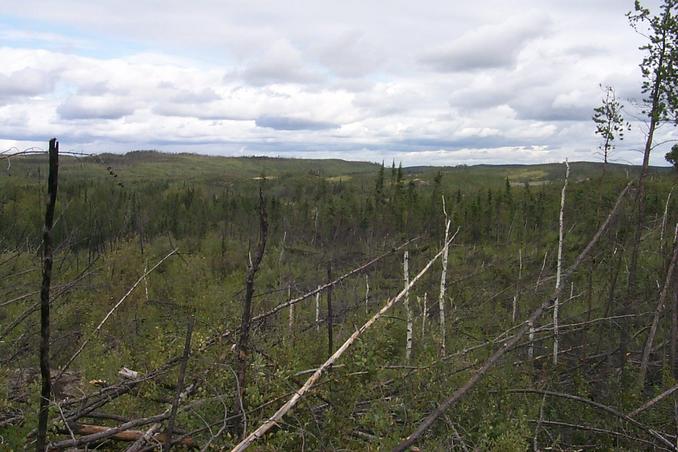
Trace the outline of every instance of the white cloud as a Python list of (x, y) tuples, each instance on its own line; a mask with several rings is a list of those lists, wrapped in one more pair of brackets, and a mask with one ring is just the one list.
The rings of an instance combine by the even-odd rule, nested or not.
[(529, 42), (547, 33), (549, 29), (549, 21), (547, 15), (523, 14), (514, 17), (500, 24), (485, 25), (469, 31), (440, 48), (429, 52), (421, 58), (422, 62), (437, 71), (444, 72), (460, 72), (512, 67), (517, 63), (518, 55)]
[[(600, 101), (599, 83), (613, 84), (621, 98), (639, 97), (641, 53), (636, 49), (643, 40), (627, 26), (624, 14), (631, 6), (613, 0), (557, 2), (525, 0), (453, 4), (441, 1), (339, 2), (300, 0), (294, 7), (257, 0), (247, 2), (204, 0), (193, 1), (189, 14), (178, 0), (169, 0), (160, 8), (153, 2), (63, 0), (57, 5), (36, 0), (8, 1), (2, 5), (7, 14), (22, 20), (0, 26), (0, 139), (2, 143), (36, 143), (58, 135), (65, 147), (74, 146), (83, 151), (122, 151), (143, 147), (216, 153), (265, 153), (269, 155), (337, 156), (354, 159), (403, 159), (404, 163), (520, 162), (557, 161), (569, 155), (594, 161), (597, 142), (590, 119), (593, 107)], [(642, 135), (638, 129), (618, 146), (618, 158), (638, 162)], [(652, 162), (661, 164), (663, 153), (659, 149)]]

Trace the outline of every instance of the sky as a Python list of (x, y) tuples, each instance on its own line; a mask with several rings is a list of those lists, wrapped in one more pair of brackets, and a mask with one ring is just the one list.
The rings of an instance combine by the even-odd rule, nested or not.
[[(429, 0), (290, 0), (286, 1), (180, 0), (110, 0), (84, 1), (4, 0), (0, 13), (0, 150), (44, 145), (53, 136), (60, 140), (62, 150), (91, 153), (152, 149), (220, 155), (254, 155), (401, 162), (404, 166), (497, 163), (532, 163), (601, 160), (591, 115), (603, 96), (600, 84), (614, 86), (633, 128), (613, 153), (612, 162), (640, 164), (645, 126), (639, 109), (643, 38), (628, 25), (625, 13), (634, 7), (632, 0), (487, 0), (480, 2)], [(665, 165), (663, 147), (653, 153), (650, 163)], [(657, 133), (662, 141), (678, 134), (667, 125)], [(659, 0), (645, 0), (644, 5), (657, 12)]]

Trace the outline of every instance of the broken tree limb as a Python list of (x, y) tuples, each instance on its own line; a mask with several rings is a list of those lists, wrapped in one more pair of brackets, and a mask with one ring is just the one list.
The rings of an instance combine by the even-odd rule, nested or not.
[[(369, 278), (367, 274), (365, 274), (365, 283), (366, 287), (365, 296), (365, 309), (366, 315), (369, 311), (368, 305), (369, 301), (369, 293), (370, 289), (369, 282)], [(317, 321), (319, 319), (316, 319), (316, 323)]]
[[(69, 421), (74, 421), (90, 413), (114, 399), (128, 393), (138, 385), (155, 379), (165, 374), (181, 363), (182, 356), (178, 355), (168, 359), (165, 363), (133, 380), (126, 380), (115, 385), (103, 388), (98, 392), (65, 402), (70, 411), (66, 414)], [(321, 293), (328, 288), (336, 285), (342, 281), (368, 268), (383, 259), (397, 252), (419, 238), (415, 237), (390, 250), (347, 272), (330, 282), (319, 286), (315, 289), (288, 302), (279, 305), (267, 312), (252, 318), (252, 322), (259, 321), (271, 316), (293, 303), (297, 303)], [(203, 353), (222, 341), (233, 336), (233, 331), (227, 330), (213, 335), (205, 341), (201, 347), (191, 352), (195, 355)]]
[[(137, 430), (127, 429), (121, 431), (117, 428), (88, 424), (73, 424), (71, 427), (76, 434), (85, 435), (75, 441), (76, 442), (84, 438), (95, 438), (79, 445), (84, 445), (99, 441), (107, 440), (109, 439), (119, 441), (130, 442), (139, 440), (146, 432)], [(185, 437), (180, 440), (173, 440), (172, 444), (178, 444), (190, 447), (194, 445), (192, 437)], [(162, 443), (166, 442), (168, 437), (163, 433), (155, 434), (153, 439)], [(55, 450), (71, 446), (66, 445), (62, 446), (62, 442), (51, 443), (49, 450)], [(73, 439), (68, 441), (72, 443)]]
[(638, 408), (627, 414), (628, 417), (634, 417), (646, 410), (665, 398), (674, 393), (678, 389), (678, 385), (675, 385), (660, 394), (642, 405)]
[(529, 393), (562, 398), (580, 402), (604, 411), (629, 423), (644, 431), (650, 436), (660, 441), (664, 446), (668, 446), (672, 450), (677, 450), (675, 446), (658, 432), (644, 424), (628, 416), (614, 408), (589, 399), (569, 394), (552, 391), (533, 389), (509, 389), (507, 393)]
[(675, 187), (672, 187), (667, 197), (665, 205), (664, 213), (662, 219), (661, 227), (660, 232), (660, 256), (663, 256), (664, 241), (664, 237), (666, 226), (668, 214), (668, 210), (672, 193)]
[[(413, 445), (433, 424), (445, 411), (468, 393), (507, 351), (517, 344), (520, 339), (525, 335), (541, 316), (545, 309), (550, 305), (552, 301), (560, 295), (560, 288), (557, 288), (551, 298), (543, 303), (531, 314), (527, 320), (516, 332), (513, 336), (509, 339), (494, 353), (484, 363), (469, 379), (464, 385), (456, 390), (449, 398), (444, 401), (431, 413), (425, 418), (410, 436), (395, 447), (394, 451), (401, 452)], [(613, 208), (604, 222), (588, 244), (575, 260), (571, 267), (564, 272), (561, 281), (567, 281), (580, 264), (588, 255), (608, 227), (620, 206), (623, 199), (632, 184), (630, 182), (620, 193)]]
[[(122, 424), (116, 427), (107, 427), (89, 426), (81, 431), (79, 424), (75, 426), (74, 432), (85, 435), (78, 438), (54, 442), (49, 445), (49, 449), (61, 449), (71, 447), (76, 447), (86, 445), (95, 442), (110, 438), (120, 433), (125, 432), (134, 428), (163, 421), (169, 418), (170, 413), (169, 410), (164, 413), (146, 418), (136, 419)], [(137, 437), (133, 439), (135, 441), (139, 438)], [(138, 432), (142, 434), (145, 432)]]
[(176, 416), (178, 407), (181, 400), (181, 396), (184, 385), (186, 370), (190, 354), (192, 335), (195, 321), (195, 317), (192, 313), (187, 325), (187, 330), (184, 347), (183, 358), (182, 362), (180, 366), (179, 374), (175, 396), (172, 405), (166, 433), (168, 439), (163, 446), (163, 452), (168, 452), (172, 441), (172, 437), (174, 429)]
[[(546, 426), (564, 427), (574, 429), (593, 432), (594, 433), (604, 434), (618, 437), (645, 444), (657, 448), (657, 444), (646, 440), (623, 433), (596, 427), (582, 425), (550, 420), (535, 420), (529, 419), (528, 422), (532, 423), (536, 423), (538, 422)], [(662, 450), (666, 450), (665, 448), (661, 448)]]
[(244, 450), (257, 440), (262, 437), (272, 428), (280, 423), (282, 419), (296, 404), (315, 384), (320, 378), (325, 370), (332, 366), (337, 359), (368, 329), (394, 305), (404, 297), (409, 289), (427, 272), (432, 265), (442, 254), (452, 240), (456, 237), (456, 233), (443, 247), (411, 281), (408, 286), (401, 291), (398, 295), (391, 299), (372, 317), (362, 326), (358, 329), (323, 363), (294, 395), (265, 422), (232, 449), (232, 452), (238, 452)]
[(651, 352), (654, 340), (660, 320), (666, 306), (666, 301), (678, 261), (678, 241), (675, 241), (674, 244), (672, 257), (667, 271), (665, 281), (659, 297), (657, 305), (655, 309), (653, 318), (642, 355), (638, 379), (638, 384), (641, 391), (644, 386)]
[(70, 365), (79, 355), (93, 337), (97, 335), (106, 322), (117, 309), (133, 292), (140, 283), (153, 271), (160, 266), (163, 262), (176, 253), (179, 249), (175, 248), (159, 261), (149, 270), (143, 273), (141, 277), (137, 280), (123, 296), (109, 311), (90, 335), (81, 345), (78, 349), (64, 365), (61, 369), (59, 376), (61, 376)]
[(368, 268), (386, 257), (391, 255), (402, 249), (412, 242), (419, 238), (415, 237), (392, 249), (372, 259), (366, 263), (360, 266), (355, 268), (335, 279), (330, 281), (307, 293), (278, 305), (266, 312), (252, 318), (252, 322), (262, 320), (275, 314), (281, 310), (287, 308), (291, 305), (298, 303), (328, 289), (329, 288), (335, 286), (344, 280)]

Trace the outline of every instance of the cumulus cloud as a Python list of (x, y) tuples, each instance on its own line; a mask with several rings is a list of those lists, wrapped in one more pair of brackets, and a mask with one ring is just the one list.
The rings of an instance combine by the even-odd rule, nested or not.
[(136, 110), (133, 104), (129, 99), (98, 96), (72, 96), (67, 99), (57, 107), (57, 112), (62, 119), (71, 120), (92, 119), (118, 119), (131, 114)]
[[(567, 157), (594, 160), (597, 143), (590, 120), (593, 107), (600, 101), (599, 82), (615, 85), (620, 98), (639, 97), (640, 37), (628, 28), (624, 14), (628, 8), (613, 0), (557, 2), (487, 0), (484, 4), (392, 0), (387, 13), (379, 2), (315, 2), (300, 0), (296, 7), (255, 0), (234, 7), (227, 2), (196, 1), (190, 15), (178, 13), (180, 1), (170, 0), (160, 9), (150, 2), (65, 0), (57, 6), (34, 0), (9, 0), (2, 5), (8, 15), (22, 20), (0, 19), (0, 141), (32, 144), (53, 136), (84, 151), (122, 151), (142, 147), (236, 155), (241, 149), (266, 155), (323, 156), (375, 160), (403, 159), (404, 164), (555, 161)], [(637, 162), (642, 133), (637, 129), (617, 147), (620, 158)], [(651, 162), (662, 162), (659, 151)]]
[(34, 96), (53, 91), (55, 80), (51, 75), (38, 69), (29, 67), (24, 68), (14, 71), (6, 75), (0, 72), (0, 99), (23, 96)]
[(267, 128), (278, 130), (322, 130), (335, 129), (339, 127), (338, 125), (328, 122), (317, 121), (306, 119), (287, 117), (265, 116), (257, 118), (255, 122), (258, 127)]
[(239, 78), (254, 85), (265, 85), (279, 83), (314, 83), (322, 80), (322, 74), (308, 67), (297, 49), (285, 40), (279, 40), (267, 46), (264, 52), (251, 58), (240, 68), (226, 75), (226, 79)]
[(421, 57), (421, 62), (439, 72), (456, 72), (511, 67), (516, 64), (518, 55), (527, 43), (534, 39), (548, 32), (549, 20), (544, 16), (539, 17), (528, 14), (523, 17), (512, 19), (497, 25), (486, 25), (467, 32), (459, 37), (439, 48), (429, 52)]

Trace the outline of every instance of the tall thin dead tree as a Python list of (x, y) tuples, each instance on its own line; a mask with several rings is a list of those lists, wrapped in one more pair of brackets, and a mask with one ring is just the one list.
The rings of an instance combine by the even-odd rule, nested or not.
[(445, 203), (445, 198), (443, 194), (442, 199), (442, 207), (445, 218), (445, 228), (444, 245), (442, 257), (442, 266), (439, 295), (439, 321), (441, 340), (440, 352), (443, 357), (446, 352), (446, 340), (445, 317), (445, 305), (446, 279), (448, 260), (448, 254), (449, 250), (448, 245), (448, 238), (451, 222), (448, 218)]
[[(662, 289), (659, 298), (653, 317), (648, 336), (643, 350), (638, 378), (638, 384), (641, 391), (644, 387), (650, 355), (661, 317), (664, 311), (666, 305), (666, 301), (670, 290), (678, 262), (678, 240), (674, 240), (673, 253), (666, 275), (665, 281)], [(675, 226), (678, 228), (678, 224)]]
[[(661, 5), (659, 15), (652, 16), (650, 10), (642, 6), (639, 0), (635, 2), (634, 11), (627, 13), (631, 26), (648, 41), (640, 49), (646, 53), (640, 65), (644, 80), (642, 86), (644, 112), (649, 120), (643, 156), (642, 168), (638, 181), (638, 188), (636, 196), (637, 215), (634, 230), (628, 274), (627, 293), (624, 302), (624, 315), (631, 314), (633, 300), (637, 297), (638, 261), (643, 223), (645, 219), (645, 183), (649, 170), (650, 155), (655, 146), (653, 142), (655, 130), (663, 122), (678, 123), (678, 97), (675, 93), (678, 89), (678, 73), (675, 69), (678, 59), (678, 27), (676, 27), (676, 0), (664, 0)], [(619, 352), (622, 374), (626, 363), (626, 352), (629, 340), (629, 328), (622, 326)]]
[[(327, 325), (328, 343), (328, 356), (332, 356), (333, 350), (333, 323), (332, 300), (332, 296), (333, 286), (328, 287), (326, 296), (327, 298), (327, 317), (326, 321)], [(329, 284), (332, 280), (332, 266), (330, 260), (327, 267), (327, 280)]]
[(668, 212), (671, 197), (674, 187), (672, 187), (667, 197), (665, 205), (664, 213), (662, 219), (661, 227), (660, 232), (660, 256), (663, 256), (664, 244), (664, 236), (667, 222)]
[[(427, 272), (435, 261), (443, 254), (442, 248), (410, 282), (408, 286), (402, 290), (394, 297), (388, 300), (386, 304), (364, 324), (358, 329), (333, 353), (328, 358), (307, 380), (302, 387), (295, 391), (291, 398), (282, 406), (267, 420), (245, 438), (230, 451), (232, 452), (239, 452), (243, 451), (264, 435), (275, 426), (280, 425), (282, 419), (317, 382), (321, 377), (362, 334), (367, 330), (399, 301), (404, 297), (406, 292)], [(456, 236), (456, 234), (443, 245), (445, 249)]]
[(413, 318), (412, 311), (409, 300), (409, 252), (406, 250), (403, 257), (403, 272), (404, 286), (406, 291), (404, 304), (406, 309), (407, 321), (406, 348), (406, 362), (409, 363), (411, 359), (413, 336)]
[(170, 450), (172, 443), (172, 437), (174, 430), (176, 417), (179, 405), (181, 401), (181, 397), (184, 385), (186, 370), (190, 355), (192, 335), (195, 321), (195, 315), (192, 313), (187, 324), (187, 331), (185, 339), (182, 361), (180, 366), (176, 389), (168, 421), (167, 431), (166, 433), (167, 437), (162, 447), (162, 452), (167, 452)]
[(672, 311), (671, 329), (670, 348), (670, 366), (674, 379), (678, 379), (678, 283), (674, 289)]
[[(316, 292), (315, 299), (315, 319), (316, 331), (319, 332), (320, 328), (320, 295), (321, 293), (318, 289), (318, 292)], [(320, 286), (317, 287), (320, 288)]]
[[(567, 159), (565, 160), (566, 170), (565, 179), (561, 194), (561, 203), (559, 217), (559, 238), (557, 264), (556, 283), (555, 289), (559, 292), (561, 285), (562, 259), (562, 255), (564, 232), (564, 212), (566, 193), (569, 177), (570, 167)], [(554, 302), (553, 313), (553, 329), (554, 333), (553, 352), (553, 364), (558, 365), (559, 333), (559, 297), (556, 297)]]
[(236, 413), (240, 415), (242, 431), (243, 435), (245, 432), (244, 424), (245, 414), (246, 374), (248, 363), (248, 346), (250, 327), (252, 316), (252, 301), (255, 289), (254, 286), (255, 277), (263, 258), (266, 246), (268, 231), (268, 224), (265, 200), (263, 194), (263, 189), (260, 185), (259, 192), (259, 216), (260, 228), (258, 245), (255, 254), (254, 259), (250, 258), (245, 280), (245, 297), (243, 305), (243, 311), (239, 338), (236, 349), (238, 365), (236, 395)]
[(426, 327), (427, 311), (428, 313), (427, 306), (427, 292), (425, 292), (424, 295), (423, 299), (422, 318), (422, 339), (424, 335), (425, 333)]
[(365, 283), (366, 287), (365, 296), (365, 312), (367, 313), (369, 310), (369, 305), (368, 307), (369, 299), (369, 295), (370, 289), (369, 282), (369, 278), (367, 274), (365, 274)]
[(43, 260), (42, 283), (40, 297), (41, 302), (40, 307), (41, 332), (40, 349), (41, 393), (38, 420), (38, 427), (36, 441), (36, 451), (43, 452), (46, 447), (47, 429), (51, 391), (49, 352), (50, 332), (50, 293), (53, 259), (53, 237), (52, 233), (54, 222), (54, 216), (58, 187), (59, 151), (59, 142), (54, 138), (49, 141), (49, 157), (48, 192), (47, 202), (43, 232)]
[[(465, 396), (501, 358), (504, 354), (511, 350), (528, 331), (530, 325), (536, 323), (543, 313), (560, 294), (561, 288), (554, 290), (553, 295), (543, 303), (529, 316), (527, 321), (516, 330), (511, 338), (503, 342), (502, 346), (489, 357), (479, 369), (474, 372), (464, 385), (455, 390), (451, 396), (444, 401), (426, 417), (422, 421), (412, 434), (394, 448), (393, 452), (403, 452), (418, 441), (422, 436), (447, 410)], [(577, 269), (581, 263), (589, 254), (608, 227), (614, 217), (631, 185), (630, 182), (622, 191), (618, 197), (614, 206), (607, 218), (594, 235), (591, 240), (562, 277), (565, 282)]]
[[(293, 336), (294, 326), (294, 306), (292, 303), (289, 307), (288, 314), (288, 331), (290, 336)], [(291, 296), (291, 283), (288, 283), (288, 295), (287, 299), (288, 301), (292, 299)]]
[(515, 294), (513, 298), (512, 315), (512, 324), (516, 322), (518, 314), (518, 303), (521, 289), (522, 267), (523, 267), (522, 260), (522, 249), (519, 249), (519, 267), (518, 276), (516, 284), (516, 290)]

